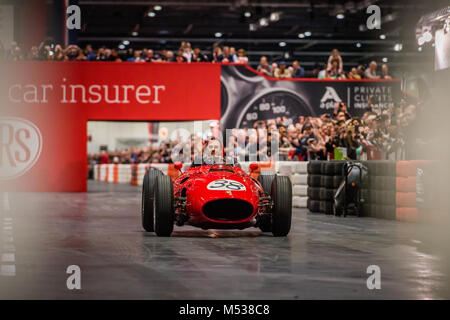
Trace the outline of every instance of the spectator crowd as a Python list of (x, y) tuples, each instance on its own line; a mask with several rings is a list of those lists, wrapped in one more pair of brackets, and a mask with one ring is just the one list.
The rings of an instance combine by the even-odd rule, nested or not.
[[(301, 117), (297, 119), (290, 119), (283, 117), (266, 121), (256, 121), (253, 129), (233, 129), (234, 136), (224, 147), (232, 156), (247, 160), (250, 153), (257, 153), (259, 161), (266, 161), (275, 155), (270, 154), (271, 145), (276, 143), (279, 148), (276, 155), (281, 160), (291, 160), (330, 159), (334, 158), (336, 149), (343, 151), (351, 160), (363, 157), (370, 159), (386, 159), (397, 155), (407, 142), (406, 134), (411, 126), (416, 120), (416, 107), (403, 101), (392, 105), (386, 110), (373, 109), (371, 103), (362, 117), (352, 117), (344, 104), (339, 103), (332, 114), (326, 113), (319, 117)], [(204, 54), (200, 48), (193, 46), (188, 42), (182, 42), (178, 50), (162, 50), (158, 52), (151, 49), (120, 49), (100, 47), (96, 50), (89, 44), (83, 49), (75, 45), (64, 47), (43, 42), (38, 46), (33, 46), (29, 52), (23, 52), (17, 43), (13, 43), (10, 49), (5, 51), (0, 44), (0, 59), (6, 59), (10, 61), (29, 60), (73, 61), (99, 61), (147, 63), (168, 62), (188, 63), (201, 62), (224, 63), (238, 63), (247, 64), (249, 60), (243, 48), (237, 50), (233, 47), (214, 44), (210, 55)], [(269, 62), (267, 57), (261, 56), (257, 71), (266, 76), (283, 79), (312, 77), (322, 79), (391, 79), (387, 65), (383, 64), (379, 74), (377, 62), (371, 61), (366, 69), (362, 64), (345, 71), (343, 60), (338, 50), (334, 48), (324, 65), (316, 64), (312, 70), (306, 71), (296, 59), (289, 67), (285, 61)], [(171, 154), (178, 141), (164, 141), (158, 146), (150, 146), (139, 149), (134, 148), (118, 151), (111, 151), (89, 156), (89, 163), (167, 163), (172, 161)], [(203, 141), (199, 138), (192, 137), (192, 158), (195, 152), (201, 150)]]
[[(13, 42), (9, 50), (5, 50), (0, 42), (0, 59), (5, 59), (13, 61), (26, 60), (69, 61), (87, 61), (134, 62), (138, 63), (153, 62), (174, 62), (183, 63), (202, 62), (225, 63), (238, 63), (247, 64), (249, 60), (244, 49), (213, 44), (211, 54), (207, 55), (197, 46), (193, 46), (188, 42), (182, 42), (178, 50), (173, 51), (164, 49), (159, 52), (146, 48), (141, 49), (125, 48), (121, 49), (100, 47), (96, 50), (89, 44), (83, 49), (76, 45), (70, 45), (65, 48), (61, 45), (43, 42), (38, 46), (33, 46), (29, 52), (24, 52), (17, 43)], [(362, 64), (345, 71), (343, 60), (338, 50), (334, 48), (326, 62), (322, 65), (316, 63), (312, 70), (306, 71), (296, 59), (289, 67), (286, 61), (269, 62), (266, 56), (262, 56), (256, 70), (266, 76), (283, 79), (288, 78), (348, 79), (391, 79), (387, 64), (382, 64), (380, 73), (378, 73), (378, 65), (376, 61), (371, 61), (366, 69)]]
[[(370, 102), (367, 110), (362, 117), (353, 117), (349, 113), (345, 104), (337, 103), (333, 113), (326, 113), (318, 117), (306, 117), (302, 116), (295, 120), (282, 117), (265, 121), (260, 120), (255, 122), (253, 128), (237, 129), (232, 129), (233, 134), (224, 145), (224, 151), (226, 155), (242, 161), (269, 161), (276, 158), (280, 160), (291, 161), (324, 160), (335, 159), (336, 149), (343, 153), (345, 158), (357, 160), (396, 159), (404, 158), (405, 147), (409, 144), (408, 135), (417, 122), (416, 105), (410, 104), (403, 100), (397, 104), (391, 104), (388, 109), (382, 110), (372, 107)], [(172, 151), (177, 145), (180, 151), (184, 145), (178, 141), (163, 141), (157, 146), (150, 146), (142, 148), (132, 148), (120, 151), (104, 152), (88, 156), (89, 164), (118, 163), (124, 164), (143, 163), (169, 163), (173, 161), (171, 157)], [(201, 154), (205, 140), (192, 135), (189, 142), (191, 153), (183, 156), (182, 151), (179, 159), (188, 162), (193, 161), (196, 155)], [(272, 148), (273, 143), (277, 148)]]

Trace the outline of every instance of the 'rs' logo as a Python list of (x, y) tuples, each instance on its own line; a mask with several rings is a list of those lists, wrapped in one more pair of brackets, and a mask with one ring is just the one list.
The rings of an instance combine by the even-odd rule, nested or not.
[(31, 169), (38, 159), (41, 153), (42, 147), (42, 136), (39, 130), (34, 124), (27, 120), (19, 118), (9, 117), (0, 118), (0, 180), (13, 179), (23, 175), (30, 169)]

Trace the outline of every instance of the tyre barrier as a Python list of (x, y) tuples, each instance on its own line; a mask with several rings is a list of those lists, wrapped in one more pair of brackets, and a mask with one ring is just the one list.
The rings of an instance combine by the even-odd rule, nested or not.
[[(418, 202), (418, 189), (419, 182), (418, 173), (420, 168), (431, 163), (427, 161), (399, 161), (371, 160), (362, 162), (368, 169), (368, 176), (361, 188), (361, 197), (363, 201), (360, 212), (360, 216), (387, 219), (395, 219), (403, 221), (417, 221), (421, 214)], [(342, 180), (342, 172), (345, 161), (339, 160), (321, 161), (299, 162), (282, 161), (274, 163), (259, 163), (259, 169), (250, 173), (253, 178), (265, 171), (273, 171), (280, 175), (285, 175), (290, 177), (292, 183), (293, 197), (292, 201), (293, 207), (302, 208), (308, 208), (310, 212), (334, 214), (334, 195)], [(173, 164), (104, 164), (94, 166), (93, 173), (95, 180), (111, 183), (128, 183), (134, 185), (141, 185), (146, 171), (151, 167), (155, 168), (174, 178), (179, 174)], [(240, 164), (242, 169), (248, 173), (250, 162)], [(183, 164), (183, 171), (189, 168), (190, 164)], [(431, 199), (426, 203), (433, 203)]]
[[(361, 196), (362, 204), (360, 212), (360, 216), (364, 216), (388, 219), (395, 219), (395, 206), (396, 202), (395, 185), (395, 162), (389, 161), (361, 161), (368, 169), (368, 175), (361, 187)], [(308, 209), (312, 212), (318, 212), (328, 214), (334, 214), (334, 195), (337, 189), (343, 180), (343, 170), (345, 161), (310, 161), (308, 165), (308, 196), (311, 201), (307, 201)]]
[[(292, 201), (293, 207), (302, 208), (307, 208), (308, 176), (307, 162), (299, 162), (282, 161), (278, 162), (270, 162), (260, 163), (257, 170), (249, 172), (249, 168), (250, 162), (240, 163), (241, 168), (257, 180), (258, 175), (270, 171), (275, 172), (280, 175), (285, 175), (290, 177), (292, 183), (293, 197)], [(143, 178), (146, 172), (150, 167), (155, 168), (161, 171), (166, 175), (175, 178), (179, 173), (173, 164), (166, 164), (152, 163), (150, 164), (105, 164), (95, 165), (93, 171), (95, 180), (111, 183), (127, 183), (138, 186), (142, 185)], [(183, 165), (182, 171), (187, 170), (191, 165), (187, 163)], [(317, 176), (314, 180), (316, 182)]]
[(392, 220), (396, 219), (396, 164), (394, 161), (384, 160), (372, 160), (368, 161), (361, 161), (368, 169), (368, 177), (361, 190), (361, 195), (365, 195), (363, 196), (365, 206), (362, 205), (361, 216)]
[[(433, 208), (433, 204), (437, 204), (437, 199), (433, 199), (434, 192), (428, 192), (428, 198), (426, 202), (422, 196), (423, 190), (423, 179), (422, 175), (424, 170), (429, 172), (436, 168), (435, 163), (436, 162), (428, 161), (412, 160), (414, 161), (397, 161), (396, 166), (396, 219), (402, 221), (415, 222), (426, 218), (437, 208)], [(428, 176), (426, 184), (431, 185), (436, 181), (430, 181), (430, 175)], [(431, 176), (438, 177), (437, 171)], [(421, 204), (426, 203), (426, 205), (421, 208)], [(429, 186), (426, 188), (430, 190), (433, 188)]]
[(278, 167), (276, 172), (281, 175), (285, 175), (290, 177), (293, 187), (293, 197), (292, 201), (293, 207), (300, 208), (307, 208), (308, 190), (308, 178), (309, 176), (307, 166), (307, 162), (299, 162), (281, 161), (276, 163)]
[(307, 193), (308, 197), (307, 206), (310, 212), (329, 214), (334, 214), (334, 195), (342, 180), (342, 171), (345, 161), (337, 161), (310, 161), (307, 166), (308, 177), (307, 178), (308, 189)]

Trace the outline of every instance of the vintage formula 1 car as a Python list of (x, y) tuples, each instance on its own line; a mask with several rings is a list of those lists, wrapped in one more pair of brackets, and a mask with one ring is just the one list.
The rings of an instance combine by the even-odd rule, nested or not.
[[(171, 236), (175, 224), (179, 226), (187, 224), (205, 229), (242, 229), (250, 227), (258, 227), (264, 232), (272, 232), (274, 236), (285, 236), (289, 233), (291, 226), (292, 202), (292, 186), (289, 177), (277, 175), (272, 173), (260, 174), (257, 181), (242, 170), (239, 166), (224, 164), (213, 164), (190, 168), (173, 180), (155, 168), (149, 168), (143, 179), (142, 206), (142, 220), (143, 228), (149, 232), (154, 232), (159, 236)], [(258, 168), (258, 164), (252, 163), (249, 169), (254, 170)], [(176, 169), (181, 170), (181, 164), (176, 164)]]

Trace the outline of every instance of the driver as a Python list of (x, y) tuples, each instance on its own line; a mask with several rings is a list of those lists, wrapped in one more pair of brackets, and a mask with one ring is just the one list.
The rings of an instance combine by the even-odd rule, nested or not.
[(200, 164), (199, 159), (192, 164), (192, 167), (197, 166), (204, 165), (221, 164), (225, 164), (233, 165), (234, 161), (232, 159), (224, 158), (224, 152), (222, 142), (218, 139), (214, 137), (209, 139), (204, 143), (203, 152), (203, 157)]
[(224, 163), (222, 143), (218, 139), (213, 137), (208, 140), (207, 141), (203, 149), (203, 164), (208, 165), (216, 164), (220, 164)]

